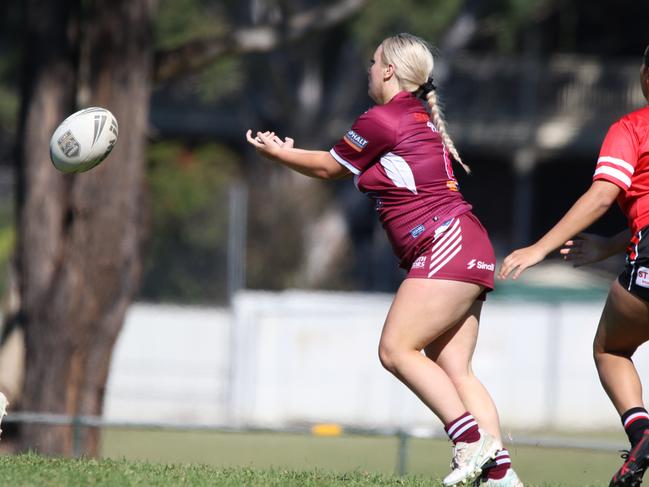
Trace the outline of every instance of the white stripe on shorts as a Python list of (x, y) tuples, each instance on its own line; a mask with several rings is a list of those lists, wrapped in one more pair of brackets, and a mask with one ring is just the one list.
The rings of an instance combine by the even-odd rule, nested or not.
[(462, 236), (459, 227), (450, 238), (438, 249), (431, 254), (430, 258), (430, 262), (429, 269), (433, 268), (434, 266), (448, 254), (449, 250), (456, 246), (462, 240)]
[[(449, 228), (442, 231), (443, 235), (438, 241), (434, 241), (434, 245), (431, 249), (431, 253), (435, 253), (438, 248), (449, 238), (459, 226), (459, 220), (456, 220), (454, 224)], [(437, 233), (435, 236), (437, 237)]]
[[(462, 247), (461, 243), (462, 239), (461, 228), (459, 225), (459, 220), (456, 221), (449, 230), (447, 230), (440, 240), (433, 245), (431, 252), (428, 277), (430, 277), (436, 273), (439, 269), (445, 265), (460, 251)], [(449, 252), (451, 254), (448, 258)]]
[[(429, 272), (428, 276), (429, 278), (431, 277), (444, 266), (454, 257), (462, 250), (462, 246), (460, 243), (459, 245), (449, 256), (434, 269)], [(462, 239), (460, 235), (458, 242), (459, 244)]]

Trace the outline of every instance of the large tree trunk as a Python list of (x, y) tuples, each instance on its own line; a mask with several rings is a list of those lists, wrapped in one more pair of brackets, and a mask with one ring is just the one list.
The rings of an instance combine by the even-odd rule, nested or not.
[[(101, 415), (105, 384), (113, 346), (139, 282), (141, 263), (140, 244), (143, 236), (144, 162), (152, 63), (151, 25), (154, 0), (125, 0), (97, 3), (82, 21), (80, 57), (73, 53), (62, 33), (74, 31), (77, 24), (69, 16), (80, 6), (37, 0), (28, 3), (28, 24), (31, 29), (43, 31), (26, 56), (31, 85), (25, 96), (19, 200), (19, 269), (27, 358), (23, 410), (90, 415)], [(119, 122), (119, 140), (109, 159), (88, 173), (69, 176), (58, 175), (49, 162), (47, 141), (55, 126), (73, 107), (71, 101), (75, 93), (83, 106), (103, 106), (111, 110)], [(21, 446), (52, 454), (71, 454), (72, 436), (69, 427), (25, 426), (21, 438)], [(97, 435), (89, 431), (82, 437), (84, 453), (97, 454)], [(52, 69), (53, 64), (64, 66), (58, 70)], [(81, 73), (76, 84), (75, 73)]]

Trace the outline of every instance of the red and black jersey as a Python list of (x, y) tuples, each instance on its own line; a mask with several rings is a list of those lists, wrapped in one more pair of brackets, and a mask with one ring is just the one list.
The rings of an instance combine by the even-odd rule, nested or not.
[(377, 212), (395, 252), (400, 259), (402, 267), (409, 269), (422, 241), (434, 234), (434, 230), (449, 219), (469, 211), (471, 207), (458, 191), (458, 185), (452, 169), (451, 158), (435, 126), (431, 121), (421, 101), (410, 93), (400, 92), (386, 104), (373, 107), (358, 118), (352, 127), (330, 151), (333, 157), (355, 175), (355, 183), (358, 189), (375, 200)]
[(603, 142), (594, 175), (592, 180), (604, 180), (614, 183), (622, 189), (618, 197), (618, 202), (627, 219), (632, 234), (636, 234), (641, 229), (649, 224), (649, 106), (626, 115), (611, 126)]

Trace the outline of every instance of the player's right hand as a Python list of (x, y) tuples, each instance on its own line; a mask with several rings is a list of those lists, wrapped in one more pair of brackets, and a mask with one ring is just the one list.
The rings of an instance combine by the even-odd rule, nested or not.
[(512, 279), (517, 279), (524, 270), (540, 262), (548, 255), (536, 245), (531, 246), (515, 250), (504, 259), (497, 276), (501, 279), (506, 279), (511, 274)]

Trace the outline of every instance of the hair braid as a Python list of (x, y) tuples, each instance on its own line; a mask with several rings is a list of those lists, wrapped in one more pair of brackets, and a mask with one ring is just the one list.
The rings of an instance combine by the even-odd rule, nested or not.
[(447, 131), (445, 122), (440, 108), (438, 103), (436, 91), (432, 89), (426, 96), (427, 102), (430, 108), (431, 114), (431, 118), (440, 135), (445, 146), (453, 157), (463, 168), (467, 174), (471, 174), (471, 170), (469, 166), (463, 162), (450, 136)]

